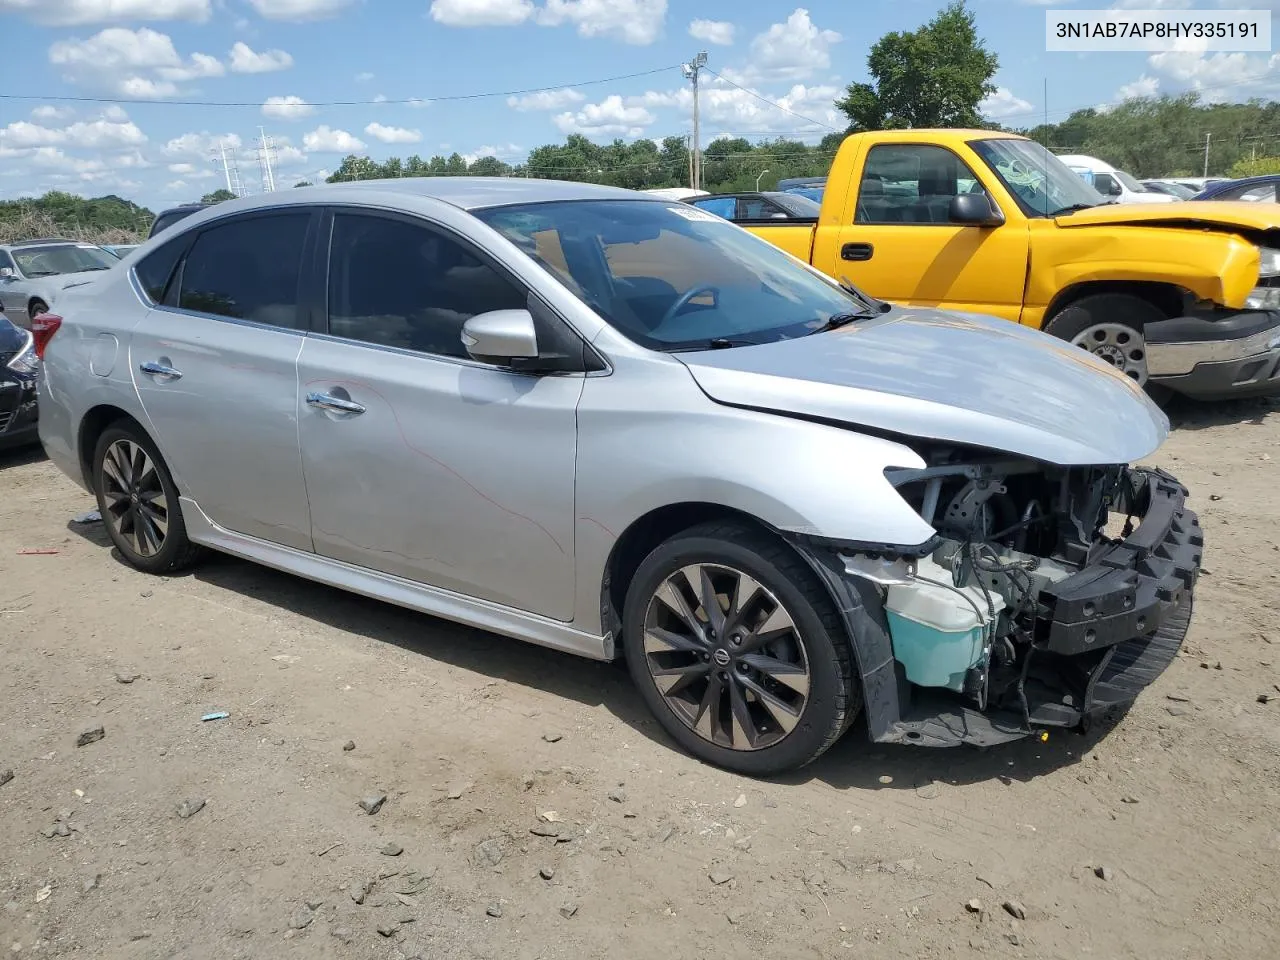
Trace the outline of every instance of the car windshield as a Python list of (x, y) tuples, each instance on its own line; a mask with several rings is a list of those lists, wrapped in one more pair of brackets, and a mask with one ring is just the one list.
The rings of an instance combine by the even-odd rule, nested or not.
[(1132, 192), (1152, 192), (1138, 182), (1132, 175), (1120, 170), (1113, 170), (1113, 176), (1128, 190)]
[(664, 351), (714, 348), (773, 342), (812, 333), (837, 317), (866, 313), (866, 307), (836, 284), (798, 264), (790, 255), (716, 216), (686, 204), (625, 200), (599, 200), (544, 203), (479, 210), (474, 214), (507, 237), (547, 269), (611, 325), (638, 344)]
[(88, 271), (105, 270), (120, 260), (104, 249), (90, 245), (60, 244), (51, 246), (29, 247), (11, 251), (24, 276), (31, 278)]
[(790, 213), (793, 217), (817, 219), (821, 211), (821, 205), (810, 198), (797, 193), (784, 193), (771, 194), (771, 199)]
[(969, 142), (972, 148), (1008, 189), (1027, 216), (1040, 217), (1055, 216), (1105, 203), (1105, 198), (1044, 147), (1034, 141), (1010, 139), (986, 139)]

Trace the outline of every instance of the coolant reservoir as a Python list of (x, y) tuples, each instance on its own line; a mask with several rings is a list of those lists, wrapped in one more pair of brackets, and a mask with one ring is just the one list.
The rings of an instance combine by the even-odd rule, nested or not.
[(989, 598), (976, 586), (952, 588), (950, 571), (928, 559), (921, 559), (917, 574), (948, 586), (941, 586), (919, 580), (889, 586), (885, 608), (895, 658), (903, 665), (908, 681), (921, 686), (946, 688), (962, 693), (967, 670), (981, 662), (989, 631), (995, 619), (988, 612), (993, 608), (996, 616), (1003, 610), (1006, 601), (992, 590)]

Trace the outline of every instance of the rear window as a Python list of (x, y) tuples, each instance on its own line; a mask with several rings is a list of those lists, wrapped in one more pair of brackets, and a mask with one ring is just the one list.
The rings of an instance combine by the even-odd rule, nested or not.
[(199, 233), (186, 259), (182, 273), (178, 306), (183, 309), (287, 328), (298, 328), (298, 292), (305, 237), (311, 214), (307, 212), (289, 212), (238, 219), (207, 228)]
[(156, 217), (151, 228), (149, 236), (154, 236), (185, 218), (199, 211), (198, 207), (189, 209), (176, 209), (163, 212)]

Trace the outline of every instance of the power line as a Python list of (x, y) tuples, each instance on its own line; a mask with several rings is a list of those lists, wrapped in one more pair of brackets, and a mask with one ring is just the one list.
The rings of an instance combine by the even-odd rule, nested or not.
[[(678, 69), (680, 65), (670, 65), (639, 72), (583, 81), (511, 90), (426, 97), (333, 101), (308, 101), (306, 105), (316, 107), (357, 106), (388, 104), (397, 105), (467, 101), (490, 98), (520, 96), (569, 88), (599, 85), (644, 77)], [(0, 100), (14, 100), (27, 101), (42, 100), (72, 102), (147, 105), (213, 106), (220, 107), (262, 107), (262, 101), (205, 101), (48, 95), (33, 95), (0, 93)]]
[(708, 68), (704, 68), (709, 73), (728, 84), (783, 112), (812, 124), (834, 131), (838, 129), (822, 121), (798, 113), (746, 87), (739, 84)]

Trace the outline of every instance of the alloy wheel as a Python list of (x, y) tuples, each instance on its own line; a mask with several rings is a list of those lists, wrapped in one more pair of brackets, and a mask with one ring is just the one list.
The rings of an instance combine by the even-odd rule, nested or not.
[(807, 705), (811, 679), (807, 653), (794, 619), (772, 592), (744, 572), (721, 564), (699, 563), (675, 571), (660, 584), (648, 603), (645, 616), (644, 655), (652, 681), (674, 715), (700, 737), (721, 747), (745, 752), (777, 745), (797, 727)]
[(103, 495), (106, 506), (104, 517), (140, 557), (152, 557), (162, 549), (168, 532), (169, 508), (159, 473), (153, 460), (140, 445), (130, 440), (120, 439), (110, 444), (105, 452), (102, 468)]
[(1086, 350), (1102, 360), (1110, 364), (1141, 386), (1145, 386), (1147, 379), (1147, 367), (1144, 337), (1141, 332), (1128, 325), (1120, 323), (1099, 323), (1085, 329), (1072, 339), (1071, 344)]

